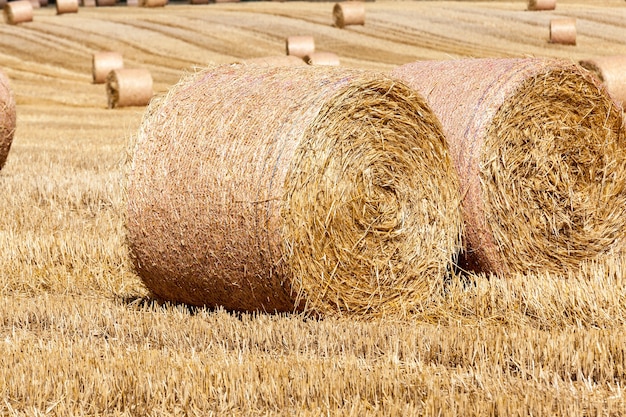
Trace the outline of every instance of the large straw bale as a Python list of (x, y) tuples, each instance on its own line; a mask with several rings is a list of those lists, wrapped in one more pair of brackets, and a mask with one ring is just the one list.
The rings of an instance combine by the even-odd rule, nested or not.
[(562, 273), (566, 270), (576, 271), (583, 261), (599, 258), (623, 245), (625, 232), (626, 182), (626, 142), (622, 112), (596, 78), (577, 65), (563, 61), (532, 59), (467, 59), (469, 60), (417, 62), (394, 69), (393, 74), (423, 94), (442, 123), (462, 186), (467, 268), (505, 275), (517, 272), (542, 271)]
[(8, 77), (0, 70), (0, 170), (4, 166), (12, 143), (16, 125), (16, 105), (9, 81)]
[(576, 19), (572, 18), (556, 18), (550, 20), (550, 43), (569, 45), (576, 45), (576, 38), (577, 34), (576, 25)]
[(336, 3), (333, 8), (333, 16), (334, 26), (341, 28), (350, 25), (365, 25), (365, 4), (361, 1), (353, 1), (352, 0)]
[(56, 14), (58, 15), (72, 13), (77, 13), (79, 8), (78, 0), (56, 0)]
[(112, 51), (102, 51), (92, 54), (92, 80), (94, 84), (100, 84), (105, 83), (108, 75), (113, 70), (124, 68), (123, 57), (121, 53)]
[(554, 10), (556, 7), (556, 0), (529, 0), (527, 9), (531, 11), (533, 11)]
[(143, 69), (122, 69), (124, 68), (110, 71), (107, 77), (106, 84), (106, 88), (108, 100), (108, 107), (111, 108), (133, 106), (144, 106), (148, 104), (153, 96), (153, 80), (150, 71)]
[(303, 58), (306, 56), (315, 52), (315, 42), (313, 36), (288, 36), (285, 41), (286, 51), (286, 55), (294, 56), (296, 57)]
[(202, 71), (178, 82), (165, 97), (153, 99), (137, 136), (127, 190), (128, 205), (127, 224), (129, 245), (136, 269), (148, 288), (159, 298), (196, 305), (221, 306), (235, 310), (283, 311), (304, 310), (323, 314), (404, 315), (440, 290), (460, 244), (460, 216), (458, 186), (439, 123), (416, 92), (382, 74), (329, 67), (268, 67), (232, 64)]
[(6, 3), (3, 9), (4, 18), (6, 23), (14, 25), (20, 23), (29, 22), (33, 20), (33, 8), (31, 2), (28, 0), (19, 0)]
[(626, 55), (616, 55), (614, 56), (608, 56), (592, 58), (579, 61), (580, 65), (592, 72), (604, 83), (608, 90), (615, 100), (622, 104), (622, 108), (626, 106)]

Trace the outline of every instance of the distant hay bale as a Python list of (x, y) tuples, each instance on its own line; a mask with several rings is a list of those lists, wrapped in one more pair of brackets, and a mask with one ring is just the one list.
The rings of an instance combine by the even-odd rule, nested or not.
[(531, 11), (533, 11), (554, 10), (556, 7), (556, 0), (529, 0), (527, 9)]
[(586, 59), (579, 62), (582, 67), (592, 72), (602, 81), (613, 98), (620, 103), (624, 108), (626, 105), (626, 55), (618, 55), (614, 56), (608, 56)]
[(37, 9), (41, 8), (41, 4), (39, 0), (29, 0), (31, 3), (31, 7), (32, 5), (33, 9)]
[(290, 36), (286, 38), (286, 55), (298, 57), (302, 59), (306, 56), (315, 52), (315, 42), (313, 36)]
[(96, 0), (81, 0), (80, 5), (84, 7), (96, 7)]
[(577, 33), (576, 28), (576, 19), (570, 18), (555, 18), (550, 21), (550, 43), (569, 45), (576, 45), (576, 37)]
[(317, 66), (340, 66), (340, 61), (337, 55), (333, 53), (327, 52), (315, 52), (305, 56), (303, 61), (310, 65)]
[(108, 108), (135, 106), (145, 106), (149, 103), (153, 95), (153, 82), (151, 74), (147, 69), (118, 69), (112, 71), (107, 75), (106, 84), (106, 88), (108, 99)]
[(8, 77), (0, 70), (0, 170), (4, 166), (12, 143), (16, 125), (16, 105), (12, 90), (11, 89)]
[(99, 7), (111, 7), (116, 5), (117, 4), (117, 0), (96, 0), (96, 5)]
[(124, 67), (122, 55), (117, 52), (107, 51), (103, 51), (92, 54), (92, 80), (94, 84), (98, 84), (105, 83), (108, 75), (110, 71), (120, 69)]
[(189, 3), (193, 5), (205, 4), (209, 4), (209, 0), (189, 0)]
[(77, 13), (79, 8), (78, 0), (56, 0), (56, 13), (57, 15), (73, 13)]
[(33, 20), (33, 8), (31, 2), (28, 0), (19, 0), (6, 3), (3, 9), (4, 17), (6, 23), (14, 25), (26, 22), (29, 22)]
[(168, 4), (168, 0), (138, 0), (139, 2), (139, 6), (144, 7), (163, 7), (167, 5)]
[(238, 64), (268, 66), (305, 66), (307, 65), (302, 59), (295, 56), (286, 55), (279, 55), (275, 56), (271, 56), (252, 58), (235, 62)]
[(132, 7), (138, 7), (139, 5), (139, 0), (127, 0), (126, 3), (127, 6)]
[(365, 4), (361, 1), (354, 1), (350, 0), (334, 4), (333, 13), (334, 26), (341, 28), (351, 25), (365, 25)]
[(577, 269), (584, 261), (602, 257), (615, 248), (622, 247), (625, 235), (626, 179), (626, 136), (622, 112), (596, 79), (577, 65), (560, 61), (533, 59), (467, 59), (469, 60), (417, 62), (399, 67), (391, 73), (422, 93), (442, 123), (462, 186), (467, 267), (473, 270), (501, 274), (549, 271), (558, 274)]
[(270, 67), (227, 65), (197, 73), (176, 84), (166, 96), (154, 100), (145, 115), (133, 149), (132, 164), (126, 191), (128, 202), (127, 224), (128, 240), (135, 267), (145, 284), (158, 298), (195, 305), (220, 306), (230, 310), (280, 312), (303, 310), (326, 314), (403, 315), (440, 291), (460, 244), (460, 220), (458, 181), (450, 162), (440, 125), (418, 94), (403, 84), (379, 73), (328, 67)]

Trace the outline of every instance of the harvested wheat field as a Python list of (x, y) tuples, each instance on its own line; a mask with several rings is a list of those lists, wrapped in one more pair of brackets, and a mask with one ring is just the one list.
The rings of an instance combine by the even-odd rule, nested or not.
[[(99, 51), (116, 51), (124, 57), (124, 68), (149, 70), (155, 95), (161, 96), (182, 79), (209, 66), (284, 55), (287, 36), (314, 36), (316, 51), (335, 53), (344, 68), (390, 73), (395, 67), (416, 61), (464, 58), (559, 58), (571, 62), (626, 53), (626, 3), (622, 0), (589, 1), (559, 0), (554, 11), (527, 11), (527, 1), (367, 1), (365, 25), (333, 27), (333, 2), (244, 2), (197, 5), (172, 1), (164, 7), (80, 7), (78, 13), (57, 15), (54, 3), (34, 10), (32, 22), (0, 25), (0, 70), (8, 77), (18, 118), (8, 157), (0, 173), (0, 415), (57, 416), (279, 416), (411, 416), (579, 415), (626, 416), (626, 258), (618, 252), (575, 271), (513, 274), (503, 277), (449, 270), (440, 289), (402, 318), (316, 315), (234, 311), (157, 301), (137, 274), (127, 242), (126, 179), (132, 157), (131, 141), (139, 132), (146, 106), (108, 107), (106, 86), (92, 82), (92, 55)], [(549, 23), (552, 18), (576, 18), (576, 46), (549, 43)]]

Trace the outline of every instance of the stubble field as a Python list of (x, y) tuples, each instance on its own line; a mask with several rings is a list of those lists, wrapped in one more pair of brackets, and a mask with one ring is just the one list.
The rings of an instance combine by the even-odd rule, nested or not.
[[(54, 6), (36, 10), (33, 22), (15, 26), (0, 23), (0, 68), (9, 76), (17, 104), (17, 133), (6, 165), (0, 173), (0, 415), (242, 415), (361, 416), (440, 415), (626, 415), (626, 263), (620, 255), (602, 265), (590, 265), (578, 276), (521, 276), (506, 280), (476, 274), (453, 279), (446, 293), (406, 321), (307, 318), (300, 315), (243, 314), (155, 303), (132, 270), (125, 242), (123, 181), (129, 141), (138, 128), (145, 108), (107, 109), (105, 87), (91, 83), (91, 54), (105, 49), (122, 52), (126, 67), (147, 68), (153, 73), (155, 93), (163, 93), (193, 68), (263, 56), (284, 54), (284, 39), (289, 35), (312, 34), (318, 50), (336, 52), (344, 66), (385, 71), (414, 60), (472, 57), (558, 57), (574, 61), (596, 55), (626, 54), (626, 1), (581, 1), (561, 1), (554, 12), (526, 12), (524, 1), (507, 2), (381, 1), (367, 3), (366, 25), (342, 30), (332, 27), (332, 2), (251, 2), (194, 6), (178, 2), (159, 9), (125, 7), (81, 8), (78, 14), (56, 15)], [(548, 21), (556, 15), (578, 18), (578, 46), (548, 44)]]

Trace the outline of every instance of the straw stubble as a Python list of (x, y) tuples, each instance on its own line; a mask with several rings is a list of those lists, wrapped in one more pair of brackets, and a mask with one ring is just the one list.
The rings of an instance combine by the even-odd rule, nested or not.
[(405, 315), (440, 291), (460, 245), (460, 219), (458, 182), (452, 169), (439, 123), (420, 96), (404, 85), (381, 74), (325, 67), (258, 67), (251, 65), (233, 65), (209, 69), (186, 78), (150, 106), (136, 139), (128, 188), (128, 240), (138, 274), (158, 298), (197, 305), (220, 306), (235, 310), (288, 311), (303, 310), (329, 314)]

